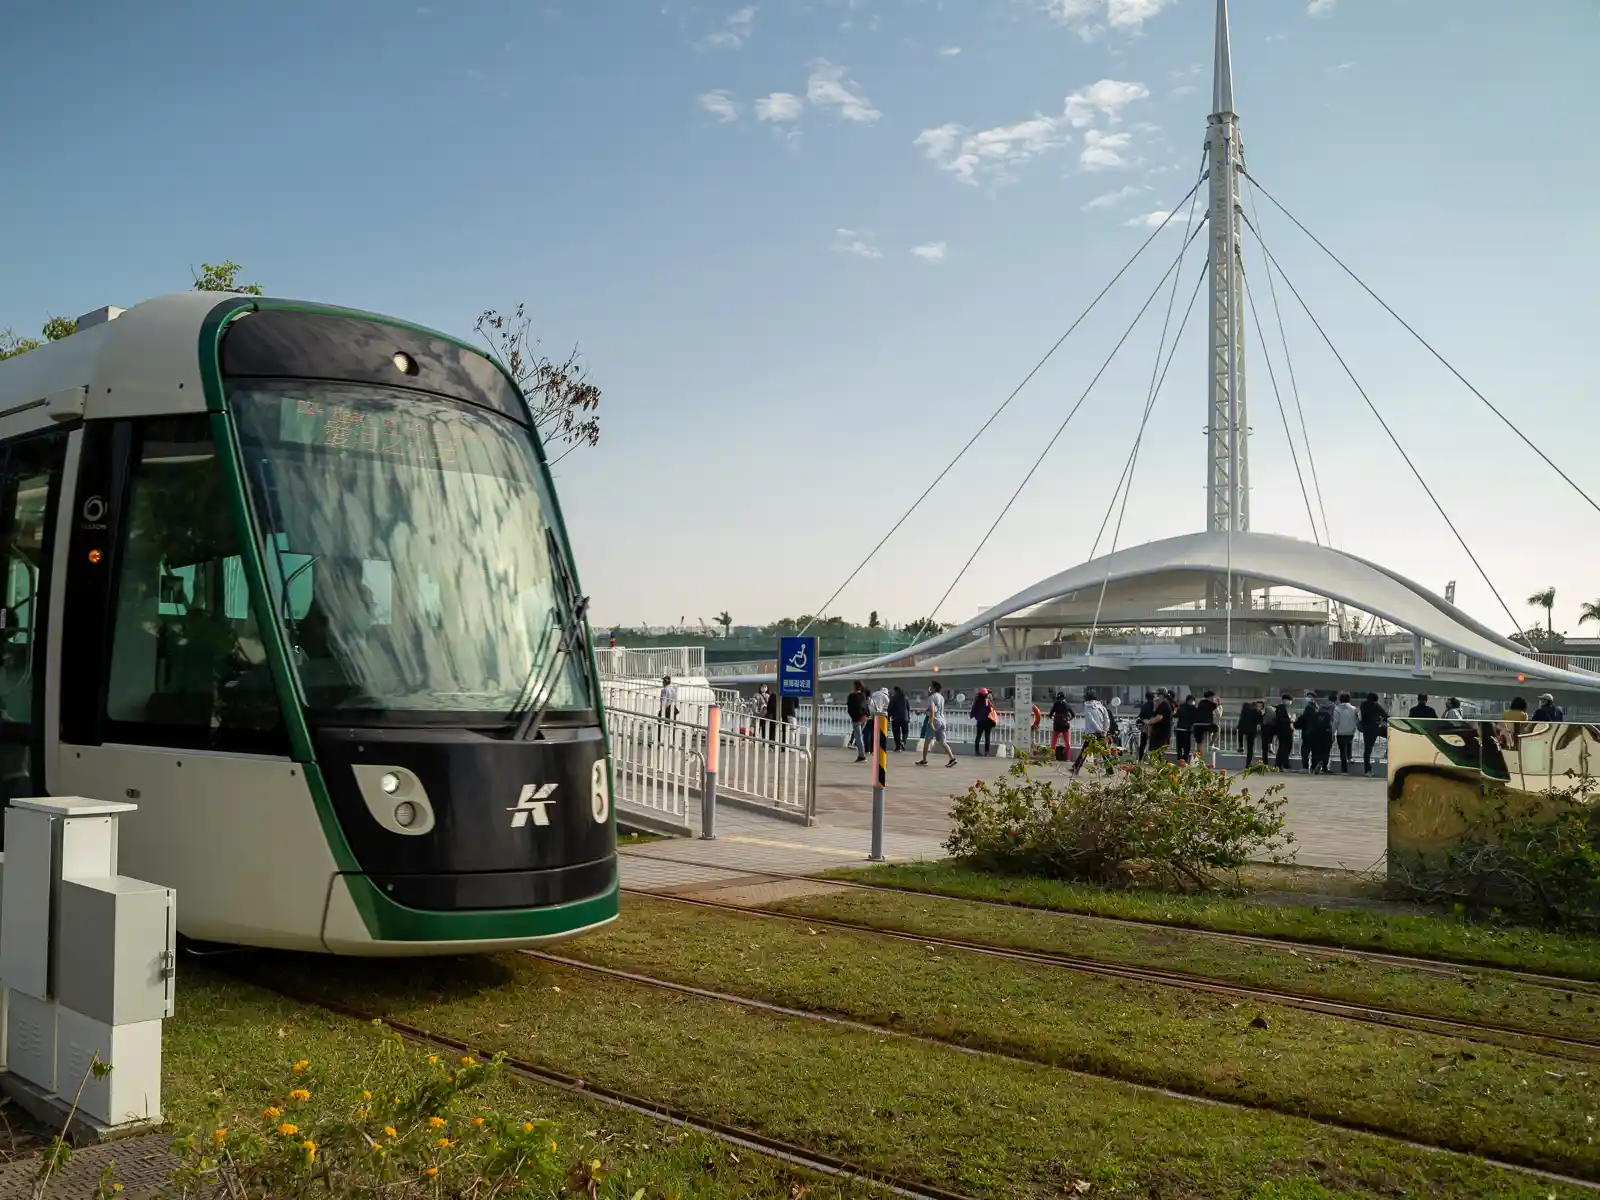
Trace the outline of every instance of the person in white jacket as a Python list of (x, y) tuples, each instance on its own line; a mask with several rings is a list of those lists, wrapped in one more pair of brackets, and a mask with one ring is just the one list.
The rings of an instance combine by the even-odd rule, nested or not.
[(1358, 709), (1352, 702), (1349, 693), (1341, 693), (1332, 715), (1334, 732), (1340, 756), (1342, 772), (1348, 774), (1352, 752), (1354, 736), (1360, 726), (1360, 714)]
[(869, 726), (864, 732), (864, 740), (866, 747), (871, 748), (874, 744), (874, 736), (881, 736), (887, 739), (887, 726), (877, 718), (887, 716), (889, 711), (890, 695), (888, 687), (881, 685), (868, 697)]
[(1098, 738), (1109, 743), (1110, 739), (1111, 719), (1108, 709), (1097, 697), (1096, 693), (1091, 690), (1086, 692), (1083, 713), (1083, 740), (1073, 765), (1071, 773), (1077, 775), (1082, 767), (1092, 739)]

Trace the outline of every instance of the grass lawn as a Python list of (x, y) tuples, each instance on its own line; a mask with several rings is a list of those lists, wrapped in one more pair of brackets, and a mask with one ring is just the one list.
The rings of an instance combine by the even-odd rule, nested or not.
[(1100, 962), (1164, 969), (1223, 981), (1320, 998), (1366, 1004), (1413, 1013), (1511, 1025), (1563, 1036), (1600, 1039), (1600, 994), (1583, 984), (1576, 990), (1554, 990), (1483, 968), (1413, 968), (1333, 950), (1295, 949), (1279, 945), (1222, 940), (1184, 929), (1112, 924), (1066, 913), (990, 905), (918, 894), (839, 889), (827, 894), (794, 897), (765, 906), (773, 910), (925, 935), (956, 938), (1005, 947), (1090, 958)]
[(1600, 981), (1600, 939), (1527, 928), (1462, 922), (1437, 917), (1398, 917), (1359, 910), (1272, 904), (1241, 897), (1175, 895), (1149, 891), (1118, 891), (1062, 881), (990, 875), (940, 861), (831, 870), (827, 876), (944, 895), (1177, 926), (1272, 937), (1329, 946), (1372, 950)]
[(1589, 1117), (1600, 1108), (1600, 1067), (1545, 1056), (1158, 985), (1110, 979), (924, 945), (628, 896), (620, 923), (571, 945), (570, 957), (796, 1007), (816, 1009), (972, 1046), (1218, 1099), (1237, 1101), (1583, 1175), (1600, 1177), (1600, 1152)]
[[(202, 965), (185, 962), (181, 968), (177, 1013), (164, 1030), (163, 1101), (169, 1123), (179, 1132), (194, 1125), (210, 1129), (209, 1106), (220, 1103), (223, 1124), (243, 1127), (268, 1104), (282, 1104), (290, 1064), (308, 1059), (319, 1086), (357, 1097), (376, 1054), (375, 1032), (364, 1024), (290, 1002), (261, 989), (218, 974)], [(687, 1132), (565, 1093), (501, 1077), (480, 1098), (491, 1111), (518, 1120), (555, 1120), (560, 1126), (551, 1135), (575, 1165), (599, 1158), (608, 1174), (597, 1194), (627, 1200), (642, 1188), (646, 1196), (728, 1200), (753, 1196), (789, 1198), (799, 1186), (810, 1200), (824, 1197), (854, 1200), (882, 1194), (864, 1185), (829, 1180), (729, 1146), (703, 1134)], [(409, 969), (402, 963), (387, 968), (396, 973)], [(303, 960), (307, 970), (316, 970), (313, 960)]]
[[(1494, 1168), (1464, 1156), (1420, 1150), (1279, 1113), (1227, 1110), (1069, 1074), (1048, 1066), (971, 1056), (949, 1046), (913, 1043), (614, 980), (520, 955), (385, 964), (263, 955), (262, 969), (295, 989), (349, 1003), (467, 1041), (485, 1052), (501, 1050), (708, 1117), (753, 1128), (898, 1175), (985, 1197), (1038, 1197), (1076, 1194), (1079, 1181), (1092, 1185), (1092, 1195), (1161, 1197), (1165, 1200), (1323, 1200), (1330, 1197), (1547, 1197), (1587, 1193)], [(847, 970), (846, 946), (813, 967), (820, 977)], [(622, 925), (645, 922), (644, 908), (630, 900)], [(1137, 1016), (1130, 999), (1123, 1032), (1134, 1038)]]

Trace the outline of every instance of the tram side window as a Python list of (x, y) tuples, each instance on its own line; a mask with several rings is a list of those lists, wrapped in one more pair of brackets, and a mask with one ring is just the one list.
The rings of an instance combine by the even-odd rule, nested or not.
[(146, 424), (132, 471), (118, 574), (106, 714), (111, 722), (145, 727), (141, 732), (115, 734), (153, 744), (243, 747), (281, 724), (262, 639), (252, 610), (222, 471), (205, 417), (155, 420)]

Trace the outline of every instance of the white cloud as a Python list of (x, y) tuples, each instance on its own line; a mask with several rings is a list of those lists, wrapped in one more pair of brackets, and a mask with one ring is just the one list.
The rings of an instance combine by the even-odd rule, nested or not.
[(1109, 29), (1131, 35), (1141, 32), (1143, 24), (1173, 4), (1176, 0), (1044, 0), (1043, 7), (1056, 21), (1074, 30), (1087, 42)]
[(909, 252), (915, 257), (922, 261), (934, 264), (942, 264), (946, 257), (948, 249), (947, 243), (941, 241), (925, 243), (914, 247)]
[(1098, 116), (1102, 116), (1111, 124), (1117, 123), (1124, 108), (1135, 101), (1149, 98), (1148, 88), (1142, 83), (1103, 79), (1069, 94), (1065, 102), (1064, 116), (1076, 128), (1083, 128), (1092, 124)]
[(1338, 64), (1328, 69), (1328, 73), (1332, 75), (1339, 75), (1344, 74), (1354, 69), (1357, 64), (1352, 61), (1347, 61)]
[(874, 234), (868, 230), (853, 230), (840, 228), (836, 230), (832, 247), (833, 251), (867, 259), (880, 259), (883, 253), (876, 247)]
[(767, 96), (758, 98), (755, 102), (755, 112), (758, 120), (777, 123), (799, 121), (805, 104), (797, 95), (785, 92), (774, 92)]
[(1175, 97), (1182, 97), (1192, 94), (1198, 89), (1193, 85), (1182, 85), (1173, 89), (1171, 95)]
[(1264, 40), (1268, 43), (1271, 43), (1286, 40), (1287, 34), (1283, 32), (1277, 32), (1266, 36)]
[(1165, 210), (1156, 210), (1133, 217), (1122, 223), (1126, 226), (1153, 229), (1159, 227), (1166, 222), (1171, 214)]
[(955, 57), (961, 54), (961, 47), (957, 46), (948, 46), (940, 49), (938, 52), (941, 57)]
[(1090, 128), (1085, 134), (1085, 146), (1079, 157), (1079, 163), (1085, 170), (1094, 171), (1125, 167), (1130, 165), (1122, 153), (1131, 147), (1131, 134), (1124, 133), (1107, 134)]
[(1083, 206), (1085, 210), (1102, 210), (1114, 208), (1124, 201), (1139, 195), (1151, 189), (1145, 186), (1130, 184), (1111, 192), (1096, 196)]
[(730, 93), (724, 89), (717, 89), (701, 94), (697, 99), (698, 106), (704, 111), (716, 118), (720, 123), (730, 123), (736, 121), (739, 115), (739, 106)]
[(708, 47), (719, 49), (740, 49), (749, 38), (753, 30), (753, 22), (758, 8), (753, 5), (738, 9), (727, 18), (722, 28), (707, 36), (705, 43)]
[(974, 132), (955, 122), (923, 130), (913, 142), (931, 161), (966, 183), (977, 183), (980, 177), (1008, 179), (1019, 165), (1070, 143), (1070, 128), (1085, 129), (1086, 148), (1079, 162), (1089, 170), (1127, 165), (1119, 152), (1131, 146), (1130, 133), (1110, 135), (1089, 127), (1102, 118), (1107, 124), (1117, 125), (1126, 106), (1149, 95), (1148, 87), (1141, 83), (1104, 79), (1076, 91), (1065, 98), (1061, 117), (1038, 114), (1022, 121)]
[(1307, 15), (1313, 18), (1325, 18), (1331, 16), (1337, 4), (1337, 0), (1308, 0), (1305, 10)]
[(870, 101), (853, 90), (859, 86), (853, 81), (847, 79), (845, 68), (820, 59), (812, 63), (812, 71), (807, 84), (806, 100), (819, 107), (835, 107), (843, 118), (854, 122), (869, 123), (877, 121), (883, 114), (871, 105)]
[(1065, 143), (1065, 136), (1058, 120), (1039, 115), (1030, 119), (973, 133), (954, 123), (924, 130), (913, 143), (939, 166), (965, 182), (976, 183), (979, 174), (1007, 177), (1013, 168)]

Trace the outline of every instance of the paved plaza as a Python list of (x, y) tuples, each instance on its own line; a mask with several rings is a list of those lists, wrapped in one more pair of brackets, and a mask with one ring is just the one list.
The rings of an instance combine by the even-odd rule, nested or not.
[[(730, 885), (772, 874), (803, 874), (866, 861), (870, 843), (871, 783), (869, 764), (856, 762), (853, 751), (823, 748), (818, 763), (816, 825), (809, 827), (728, 805), (719, 806), (716, 840), (677, 838), (622, 849), (622, 884), (631, 889), (673, 891), (711, 884)], [(1258, 783), (1282, 782), (1288, 803), (1285, 822), (1298, 841), (1294, 861), (1300, 865), (1364, 871), (1378, 866), (1386, 850), (1385, 777), (1288, 774)], [(897, 861), (943, 857), (941, 843), (949, 833), (951, 800), (978, 779), (997, 779), (1009, 769), (1013, 760), (960, 757), (953, 769), (934, 759), (926, 767), (915, 766), (915, 753), (890, 753), (886, 807), (886, 856)]]

